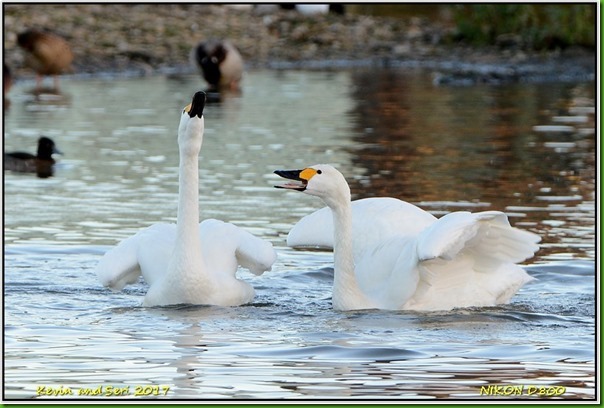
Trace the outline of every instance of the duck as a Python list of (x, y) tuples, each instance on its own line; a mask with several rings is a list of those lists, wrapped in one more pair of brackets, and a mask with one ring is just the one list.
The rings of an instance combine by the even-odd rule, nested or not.
[(213, 92), (225, 91), (240, 92), (240, 84), (244, 70), (243, 59), (239, 51), (231, 41), (224, 39), (209, 39), (211, 40), (201, 42), (194, 46), (191, 55), (191, 59), (196, 67), (200, 70), (205, 80), (209, 85), (208, 91)]
[(15, 172), (26, 173), (36, 173), (40, 178), (44, 178), (52, 176), (54, 172), (53, 166), (56, 162), (52, 156), (55, 154), (63, 154), (56, 146), (54, 141), (47, 137), (43, 136), (38, 139), (37, 151), (36, 155), (29, 153), (20, 151), (3, 153), (3, 169)]
[(316, 243), (334, 249), (334, 278), (332, 294), (333, 309), (342, 311), (372, 309), (392, 310), (443, 311), (461, 308), (494, 306), (507, 303), (527, 283), (534, 279), (517, 263), (530, 259), (538, 250), (540, 238), (537, 234), (512, 227), (505, 213), (498, 211), (471, 212), (461, 211), (453, 212), (437, 218), (412, 204), (390, 197), (380, 197), (351, 201), (350, 188), (343, 174), (329, 164), (318, 164), (299, 170), (274, 170), (275, 174), (290, 181), (274, 187), (301, 192), (320, 198), (327, 207), (303, 218), (298, 224), (304, 224), (288, 243), (311, 246)]
[(207, 219), (200, 223), (199, 200), (199, 166), (198, 161), (204, 133), (204, 119), (203, 112), (206, 100), (206, 92), (200, 91), (194, 94), (190, 104), (183, 109), (178, 129), (179, 169), (178, 210), (176, 224), (160, 223), (152, 225), (125, 239), (104, 254), (95, 268), (96, 275), (102, 285), (114, 290), (120, 290), (129, 284), (136, 283), (141, 275), (149, 287), (142, 304), (147, 307), (185, 304), (198, 305), (236, 306), (252, 302), (256, 292), (250, 284), (236, 277), (239, 265), (256, 275), (270, 271), (277, 255), (270, 242), (255, 236), (247, 231), (232, 224), (214, 219)]
[(69, 43), (62, 37), (53, 33), (36, 29), (29, 29), (22, 32), (17, 35), (17, 44), (26, 52), (25, 59), (25, 65), (36, 72), (37, 85), (36, 89), (40, 89), (44, 76), (53, 76), (55, 89), (59, 89), (59, 83), (58, 76), (72, 70), (71, 66), (74, 56)]

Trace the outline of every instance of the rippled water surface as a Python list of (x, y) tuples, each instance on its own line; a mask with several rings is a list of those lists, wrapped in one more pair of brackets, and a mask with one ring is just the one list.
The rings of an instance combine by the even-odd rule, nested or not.
[[(104, 252), (118, 241), (155, 222), (175, 222), (177, 205), (178, 157), (176, 129), (182, 107), (202, 84), (198, 76), (64, 79), (61, 95), (32, 96), (33, 82), (14, 85), (5, 117), (5, 150), (34, 150), (39, 135), (51, 136), (63, 152), (51, 178), (4, 173), (4, 382), (6, 399), (95, 397), (193, 399), (435, 399), (553, 398), (590, 399), (596, 395), (595, 362), (595, 162), (594, 87), (593, 83), (525, 84), (500, 86), (436, 87), (429, 74), (392, 70), (355, 70), (338, 72), (250, 71), (241, 95), (229, 95), (205, 108), (206, 130), (200, 161), (200, 215), (232, 222), (272, 242), (280, 255), (272, 271), (257, 278), (245, 272), (240, 275), (257, 289), (253, 303), (239, 307), (140, 307), (147, 286), (142, 282), (115, 294), (98, 284), (92, 270)], [(508, 305), (437, 313), (371, 311), (339, 312), (331, 310), (332, 253), (290, 250), (284, 243), (288, 230), (302, 216), (322, 205), (309, 196), (274, 189), (274, 169), (299, 168), (322, 162), (334, 163), (348, 177), (354, 198), (389, 195), (410, 201), (439, 216), (453, 210), (503, 210), (514, 225), (542, 235), (542, 249), (525, 267), (537, 279), (524, 287)]]

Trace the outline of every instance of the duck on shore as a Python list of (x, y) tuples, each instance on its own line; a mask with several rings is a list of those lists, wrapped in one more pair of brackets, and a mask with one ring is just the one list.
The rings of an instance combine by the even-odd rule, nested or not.
[(26, 52), (25, 59), (25, 65), (36, 72), (37, 78), (37, 82), (36, 89), (40, 90), (44, 76), (53, 76), (55, 89), (59, 89), (59, 83), (58, 76), (72, 70), (71, 66), (74, 56), (68, 42), (60, 36), (49, 32), (36, 29), (29, 29), (18, 34), (17, 39), (18, 45)]

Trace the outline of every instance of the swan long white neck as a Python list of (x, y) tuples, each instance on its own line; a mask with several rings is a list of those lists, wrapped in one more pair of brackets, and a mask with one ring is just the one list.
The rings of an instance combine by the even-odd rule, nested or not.
[(201, 240), (199, 234), (199, 167), (198, 160), (203, 138), (204, 118), (189, 118), (187, 114), (182, 114), (178, 140), (179, 148), (179, 197), (177, 219), (177, 232), (173, 255), (169, 269), (171, 273), (180, 276), (185, 275), (190, 278), (201, 279), (202, 275), (197, 272), (203, 267), (203, 260), (201, 254)]
[(179, 195), (177, 219), (177, 240), (179, 241), (175, 248), (196, 247), (200, 247), (200, 242), (198, 230), (199, 218), (199, 179), (198, 152), (194, 154), (181, 148), (180, 153), (179, 176)]
[(334, 282), (332, 300), (334, 309), (339, 310), (346, 310), (355, 309), (359, 299), (365, 299), (365, 296), (360, 289), (356, 278), (353, 251), (352, 214), (350, 192), (347, 185), (346, 191), (342, 191), (340, 195), (334, 200), (326, 201), (327, 205), (331, 208), (333, 217), (334, 227)]

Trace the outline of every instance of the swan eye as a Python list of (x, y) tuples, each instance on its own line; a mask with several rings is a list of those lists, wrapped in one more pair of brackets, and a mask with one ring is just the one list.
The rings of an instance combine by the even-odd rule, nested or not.
[(317, 173), (318, 174), (322, 174), (322, 171), (321, 170), (317, 170), (316, 174)]

